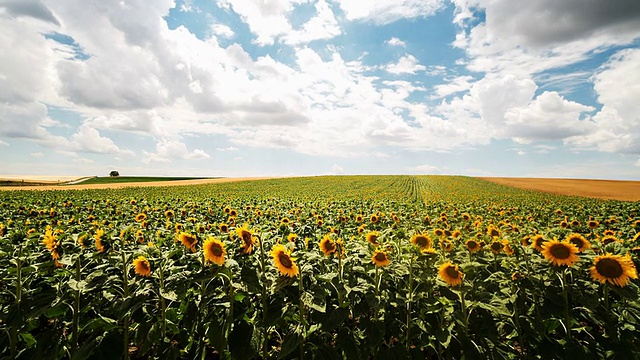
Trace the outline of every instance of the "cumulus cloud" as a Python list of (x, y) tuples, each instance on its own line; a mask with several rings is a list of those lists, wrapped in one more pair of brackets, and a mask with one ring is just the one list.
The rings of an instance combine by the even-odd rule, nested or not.
[(228, 26), (224, 24), (217, 23), (210, 25), (211, 31), (214, 35), (215, 35), (220, 37), (229, 39), (235, 36), (235, 34), (233, 30)]
[(443, 1), (439, 0), (401, 0), (397, 1), (377, 0), (362, 1), (360, 0), (337, 0), (347, 19), (354, 20), (370, 21), (379, 24), (386, 24), (394, 22), (400, 19), (408, 19), (422, 17), (427, 17), (435, 14), (443, 5)]
[(414, 171), (420, 174), (437, 174), (441, 173), (441, 171), (439, 167), (431, 165), (426, 164), (420, 165), (414, 167)]
[(392, 38), (384, 42), (387, 44), (392, 45), (390, 46), (406, 47), (406, 43), (398, 38), (396, 37), (392, 37)]
[(203, 150), (199, 149), (194, 149), (193, 151), (189, 151), (187, 145), (183, 142), (173, 139), (166, 139), (162, 138), (156, 144), (156, 152), (143, 151), (144, 158), (143, 163), (170, 163), (175, 160), (196, 159), (207, 159), (211, 156)]
[(295, 45), (303, 43), (308, 43), (315, 40), (326, 39), (332, 38), (341, 34), (341, 29), (332, 10), (327, 2), (323, 0), (319, 0), (315, 5), (317, 15), (313, 17), (299, 29), (294, 30), (283, 36), (284, 42), (291, 45)]
[(9, 15), (16, 17), (30, 17), (54, 24), (55, 25), (60, 25), (60, 23), (53, 13), (39, 0), (4, 0), (0, 5)]
[(121, 150), (110, 138), (102, 136), (99, 131), (87, 124), (83, 124), (78, 129), (76, 133), (71, 136), (71, 143), (70, 148), (77, 151), (100, 154), (118, 154), (133, 155), (133, 152), (129, 150)]
[(415, 74), (420, 71), (426, 71), (426, 66), (419, 64), (418, 60), (412, 55), (408, 54), (399, 59), (397, 63), (391, 63), (386, 66), (386, 71), (392, 74), (400, 75), (401, 74)]

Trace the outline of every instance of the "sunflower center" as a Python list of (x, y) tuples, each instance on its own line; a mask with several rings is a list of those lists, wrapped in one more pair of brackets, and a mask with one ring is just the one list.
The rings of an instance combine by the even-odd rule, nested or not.
[(459, 273), (457, 269), (456, 268), (452, 266), (448, 266), (445, 270), (446, 273), (448, 277), (449, 277), (452, 279), (456, 279), (459, 277)]
[(495, 251), (499, 251), (499, 250), (503, 249), (503, 244), (499, 242), (493, 242), (491, 245), (491, 249)]
[(331, 251), (335, 249), (335, 246), (333, 242), (329, 241), (328, 240), (325, 244), (325, 248), (327, 251)]
[(429, 244), (429, 242), (427, 238), (423, 236), (418, 236), (416, 239), (416, 244), (420, 247), (427, 247)]
[(212, 254), (217, 257), (221, 256), (223, 253), (221, 246), (219, 244), (213, 243), (210, 248)]
[(150, 270), (150, 268), (149, 264), (145, 261), (140, 261), (138, 264), (142, 271), (146, 271), (145, 272)]
[(577, 246), (579, 249), (583, 247), (584, 243), (582, 239), (578, 237), (574, 237), (576, 238), (572, 238), (568, 241), (573, 244)]
[(556, 244), (552, 246), (551, 246), (549, 250), (549, 251), (554, 258), (559, 259), (566, 259), (570, 257), (571, 256), (571, 252), (568, 246), (567, 246), (563, 244)]
[(375, 257), (376, 261), (383, 262), (386, 260), (386, 254), (381, 252), (380, 252), (375, 255)]
[(473, 249), (477, 247), (478, 245), (479, 244), (475, 241), (474, 240), (470, 240), (467, 244), (469, 249)]
[(375, 235), (369, 235), (369, 242), (374, 243), (372, 244), (376, 244), (377, 242), (377, 236)]
[(614, 259), (606, 258), (600, 260), (595, 266), (598, 273), (603, 276), (607, 278), (614, 279), (620, 277), (623, 273), (623, 269), (620, 263)]
[(292, 268), (293, 264), (292, 260), (290, 258), (286, 253), (282, 252), (281, 251), (278, 255), (279, 262), (281, 263), (283, 267), (290, 268)]
[(249, 231), (243, 230), (241, 233), (241, 235), (242, 239), (245, 244), (249, 244), (251, 243), (251, 239), (252, 235)]

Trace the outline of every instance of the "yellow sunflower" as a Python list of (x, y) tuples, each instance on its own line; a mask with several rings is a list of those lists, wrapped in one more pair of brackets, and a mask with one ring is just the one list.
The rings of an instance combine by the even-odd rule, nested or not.
[(372, 258), (372, 263), (379, 267), (383, 267), (389, 265), (390, 262), (386, 252), (381, 250), (376, 250), (373, 255)]
[(489, 246), (491, 251), (495, 254), (499, 254), (504, 249), (504, 245), (502, 241), (498, 240), (495, 240), (491, 242), (490, 246)]
[(453, 244), (450, 240), (446, 239), (444, 239), (440, 244), (444, 251), (449, 252), (451, 252), (453, 249)]
[(601, 240), (602, 244), (605, 245), (615, 242), (621, 242), (616, 236), (612, 235), (605, 235)]
[(358, 234), (362, 234), (364, 232), (365, 228), (365, 227), (366, 226), (363, 225), (359, 226), (357, 230), (358, 232)]
[(147, 277), (150, 276), (151, 272), (151, 266), (148, 260), (143, 256), (139, 256), (138, 258), (133, 260), (133, 264), (135, 271), (135, 273), (143, 277)]
[(204, 241), (203, 248), (204, 256), (206, 261), (212, 262), (218, 265), (222, 266), (225, 261), (226, 251), (224, 243), (216, 238), (212, 236)]
[(552, 265), (559, 266), (563, 265), (571, 267), (579, 260), (578, 254), (579, 250), (577, 246), (569, 242), (562, 242), (556, 239), (545, 242), (542, 246), (542, 253), (546, 259), (552, 263)]
[(421, 250), (427, 248), (432, 247), (432, 241), (429, 235), (425, 233), (421, 233), (419, 234), (415, 234), (410, 238), (410, 242), (414, 245), (419, 247)]
[(105, 247), (103, 243), (102, 242), (102, 237), (104, 234), (104, 230), (102, 229), (98, 229), (95, 234), (94, 236), (96, 249), (101, 253), (105, 251)]
[(631, 279), (638, 279), (638, 274), (633, 261), (629, 255), (622, 256), (620, 255), (613, 255), (609, 253), (604, 254), (596, 257), (593, 265), (590, 269), (592, 278), (596, 281), (603, 283), (608, 282), (613, 285), (623, 287), (627, 285)]
[(434, 235), (440, 237), (444, 236), (444, 230), (440, 228), (436, 228), (434, 231)]
[(327, 235), (325, 235), (321, 240), (319, 243), (320, 250), (325, 254), (323, 255), (328, 256), (336, 251), (336, 244), (334, 240), (332, 239)]
[(606, 230), (603, 233), (604, 236), (615, 236), (616, 234), (617, 233), (613, 230), (608, 230), (610, 229)]
[(379, 215), (374, 214), (370, 216), (370, 221), (375, 224), (376, 223), (380, 220), (378, 216)]
[(256, 238), (253, 236), (253, 232), (248, 229), (248, 224), (244, 224), (242, 227), (236, 228), (236, 234), (241, 238), (242, 242), (241, 248), (243, 249), (243, 253), (248, 254), (252, 253), (253, 246), (256, 242)]
[(366, 241), (374, 245), (378, 245), (377, 239), (379, 238), (380, 234), (378, 231), (372, 231), (366, 234)]
[(576, 233), (572, 234), (568, 235), (565, 240), (565, 241), (573, 244), (578, 248), (579, 252), (583, 252), (591, 247), (591, 243), (580, 234)]
[(464, 221), (470, 221), (471, 217), (468, 213), (463, 213), (462, 216), (461, 216)]
[(272, 249), (270, 253), (273, 258), (274, 265), (283, 276), (287, 276), (292, 277), (298, 275), (299, 271), (297, 266), (295, 263), (295, 258), (290, 257), (290, 253), (282, 244), (276, 244)]
[(494, 225), (489, 225), (487, 228), (487, 235), (488, 235), (493, 238), (494, 237), (501, 237), (501, 231)]
[(144, 221), (147, 217), (148, 216), (144, 213), (138, 213), (140, 214), (136, 215), (135, 220), (136, 222), (140, 222)]
[(170, 218), (172, 218), (174, 216), (174, 212), (172, 210), (169, 210), (165, 211), (165, 217)]
[(599, 223), (597, 221), (593, 220), (589, 220), (587, 224), (587, 225), (590, 229), (594, 229), (598, 227), (599, 225)]
[(180, 242), (187, 248), (193, 252), (197, 251), (195, 247), (198, 241), (197, 240), (196, 236), (185, 232), (181, 232), (177, 237)]
[(364, 218), (362, 214), (357, 214), (355, 218), (356, 222), (360, 223), (364, 221)]
[(464, 277), (464, 274), (459, 270), (458, 265), (455, 265), (450, 262), (446, 262), (439, 267), (438, 272), (439, 277), (445, 282), (451, 286), (456, 286), (461, 285)]
[(480, 244), (477, 241), (473, 239), (470, 239), (466, 241), (465, 244), (467, 248), (470, 252), (476, 252), (482, 249), (481, 248)]
[(296, 242), (298, 238), (298, 235), (293, 233), (292, 233), (287, 236), (287, 240), (290, 242)]
[(531, 238), (531, 246), (535, 249), (539, 251), (542, 251), (542, 246), (546, 240), (545, 240), (543, 235), (539, 234), (534, 236)]

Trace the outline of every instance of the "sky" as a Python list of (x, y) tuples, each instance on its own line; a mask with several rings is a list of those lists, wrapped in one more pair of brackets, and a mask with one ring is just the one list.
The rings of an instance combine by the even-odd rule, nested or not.
[(123, 175), (175, 176), (281, 176), (347, 174), (452, 174), (474, 176), (550, 177), (640, 180), (640, 2), (636, 0), (101, 0), (72, 1), (40, 0), (0, 0), (0, 174), (9, 175), (107, 176), (112, 169)]

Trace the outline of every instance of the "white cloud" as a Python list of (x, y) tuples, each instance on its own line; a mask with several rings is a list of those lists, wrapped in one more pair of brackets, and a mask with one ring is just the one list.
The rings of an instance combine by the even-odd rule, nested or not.
[(634, 165), (638, 167), (640, 167), (640, 158)]
[(398, 38), (396, 37), (392, 37), (392, 38), (384, 42), (387, 44), (392, 45), (390, 46), (406, 47), (406, 43)]
[(334, 164), (331, 168), (331, 174), (336, 175), (342, 174), (344, 173), (344, 169), (340, 166), (338, 164)]
[(420, 174), (440, 174), (441, 172), (440, 168), (436, 166), (425, 164), (421, 165), (419, 165), (413, 168), (414, 171)]
[(9, 144), (7, 142), (0, 140), (0, 146), (9, 146)]
[(444, 84), (440, 84), (435, 86), (435, 92), (436, 98), (440, 98), (445, 97), (452, 94), (469, 90), (471, 86), (470, 80), (474, 80), (472, 76), (464, 75), (466, 76), (459, 76), (449, 80)]
[(217, 23), (210, 25), (211, 31), (216, 36), (229, 39), (234, 37), (235, 35), (234, 31), (228, 26), (224, 24)]
[(211, 157), (204, 150), (196, 149), (190, 152), (188, 149), (186, 144), (178, 140), (172, 139), (168, 139), (162, 138), (156, 144), (156, 151), (155, 153), (144, 151), (143, 154), (144, 156), (143, 163), (170, 163), (175, 160), (194, 159), (207, 159)]
[(42, 152), (33, 152), (35, 153), (31, 153), (30, 156), (37, 158), (41, 158), (45, 156), (44, 155)]
[(396, 1), (378, 0), (360, 1), (362, 0), (336, 0), (348, 20), (358, 20), (371, 21), (378, 24), (386, 24), (394, 22), (400, 19), (408, 19), (422, 17), (427, 17), (435, 14), (443, 5), (443, 1), (439, 0), (400, 0)]
[(304, 24), (300, 29), (289, 32), (283, 36), (284, 42), (291, 45), (295, 45), (303, 43), (308, 43), (315, 40), (326, 39), (332, 38), (341, 34), (341, 29), (330, 6), (323, 0), (319, 0), (315, 5), (317, 15)]
[(230, 147), (232, 146), (225, 148), (218, 148), (215, 150), (222, 151), (238, 151), (239, 149), (235, 147)]
[(109, 138), (101, 136), (99, 131), (87, 124), (83, 124), (78, 129), (76, 133), (71, 136), (71, 143), (70, 148), (77, 151), (101, 154), (120, 154), (133, 155), (133, 152), (129, 150), (122, 150)]
[(413, 55), (407, 54), (399, 59), (397, 63), (393, 63), (387, 64), (386, 69), (387, 72), (398, 75), (401, 74), (415, 74), (420, 71), (424, 71), (427, 69), (424, 65), (420, 65), (417, 59)]

